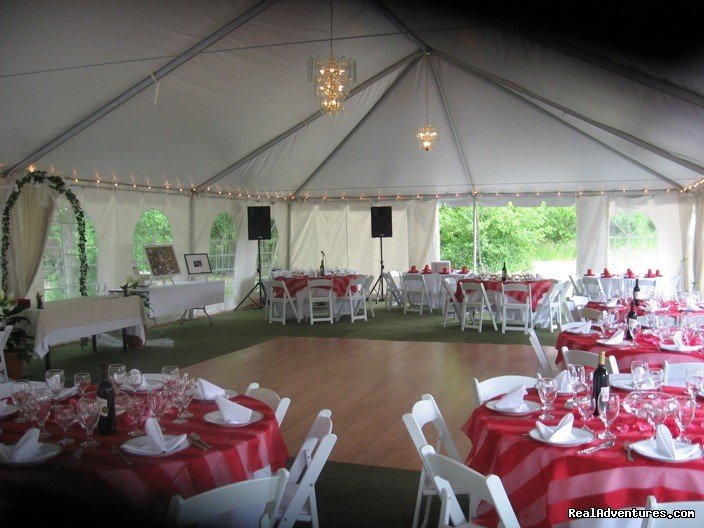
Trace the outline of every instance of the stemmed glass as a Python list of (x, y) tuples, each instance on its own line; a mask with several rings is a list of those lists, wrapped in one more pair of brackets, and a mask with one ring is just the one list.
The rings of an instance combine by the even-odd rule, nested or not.
[(685, 433), (686, 429), (691, 423), (695, 415), (696, 409), (696, 402), (689, 398), (685, 397), (676, 398), (675, 420), (680, 432), (680, 433), (676, 440), (686, 443), (691, 443), (690, 439), (686, 438)]
[(664, 384), (664, 370), (661, 368), (649, 368), (649, 375), (650, 379), (654, 386), (655, 390), (660, 390)]
[(54, 408), (54, 417), (53, 421), (63, 430), (64, 437), (56, 443), (62, 446), (73, 444), (75, 441), (67, 436), (67, 430), (73, 423), (76, 416), (72, 405), (68, 404), (69, 405), (56, 405)]
[(93, 438), (93, 432), (98, 422), (100, 414), (100, 401), (94, 396), (90, 395), (86, 395), (77, 401), (77, 413), (81, 427), (85, 430), (87, 437), (85, 441), (80, 445), (84, 447), (94, 447), (101, 444)]
[(136, 369), (132, 369), (127, 377), (127, 383), (132, 389), (135, 394), (137, 393), (143, 382), (144, 377), (142, 373)]
[(25, 423), (29, 420), (26, 415), (26, 409), (25, 400), (31, 395), (31, 384), (26, 380), (15, 380), (11, 386), (11, 394), (13, 403), (19, 408), (19, 416), (15, 419), (15, 423)]
[(130, 403), (127, 409), (128, 418), (132, 425), (132, 430), (128, 432), (128, 436), (133, 437), (140, 436), (143, 434), (140, 427), (146, 406), (144, 400), (135, 397), (131, 399)]
[(613, 439), (617, 436), (610, 432), (610, 427), (619, 415), (620, 405), (620, 400), (619, 396), (608, 391), (602, 391), (598, 398), (598, 402), (597, 402), (600, 418), (604, 424), (605, 430), (597, 436), (602, 439)]
[(658, 399), (654, 399), (643, 404), (642, 411), (644, 414), (646, 419), (653, 429), (653, 434), (650, 439), (655, 439), (657, 427), (664, 422), (667, 416), (666, 408), (665, 410), (662, 400)]
[(109, 378), (113, 385), (116, 389), (116, 392), (120, 392), (122, 386), (126, 381), (127, 378), (126, 367), (124, 364), (112, 364), (108, 366), (108, 374)]
[(593, 415), (596, 408), (596, 404), (594, 399), (590, 395), (586, 395), (577, 398), (576, 402), (576, 406), (582, 419), (584, 423), (582, 430), (587, 431), (585, 432), (593, 433), (592, 429), (588, 428), (588, 421)]
[(685, 374), (685, 379), (686, 389), (691, 399), (694, 400), (702, 388), (702, 383), (704, 380), (704, 371), (699, 369), (695, 369), (687, 368)]
[(79, 393), (80, 397), (84, 396), (91, 384), (91, 377), (90, 373), (86, 372), (79, 372), (74, 374), (74, 385), (76, 386)]
[(549, 412), (552, 408), (552, 404), (557, 397), (558, 389), (556, 381), (554, 378), (542, 378), (538, 381), (537, 386), (538, 392), (542, 405), (543, 414), (538, 417), (543, 420), (554, 419), (555, 417)]
[(572, 409), (576, 404), (577, 397), (577, 393), (581, 385), (585, 383), (585, 367), (582, 365), (569, 364), (568, 367), (568, 371), (572, 396), (566, 402), (565, 408)]
[(50, 390), (54, 400), (57, 401), (61, 392), (65, 385), (65, 375), (64, 370), (60, 369), (51, 369), (45, 372), (45, 379), (47, 387)]
[(159, 424), (161, 418), (166, 411), (169, 405), (169, 397), (166, 390), (157, 389), (149, 392), (147, 396), (147, 408)]
[(45, 424), (51, 413), (52, 401), (52, 393), (47, 389), (42, 388), (33, 390), (27, 401), (27, 410), (32, 419), (36, 422), (40, 432), (39, 438), (47, 438), (51, 436), (51, 434), (45, 430)]
[(161, 372), (163, 385), (170, 391), (174, 390), (177, 386), (179, 382), (180, 378), (180, 370), (178, 366), (163, 366)]
[(632, 381), (634, 386), (636, 390), (640, 391), (644, 383), (648, 382), (649, 374), (649, 365), (647, 361), (637, 360), (631, 361), (631, 369)]
[(188, 413), (187, 410), (195, 394), (196, 386), (195, 380), (191, 380), (185, 375), (176, 389), (175, 400), (174, 400), (179, 412), (177, 417), (173, 423), (176, 424), (182, 424), (187, 422), (187, 418), (193, 417), (193, 413)]

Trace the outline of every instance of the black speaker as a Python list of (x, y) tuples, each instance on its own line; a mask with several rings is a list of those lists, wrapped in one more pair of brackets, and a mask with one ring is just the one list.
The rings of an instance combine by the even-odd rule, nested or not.
[(392, 237), (392, 206), (379, 206), (377, 207), (371, 207), (371, 234), (372, 238), (387, 238)]
[(248, 210), (248, 240), (269, 240), (271, 237), (271, 229), (270, 206), (252, 206), (247, 208)]

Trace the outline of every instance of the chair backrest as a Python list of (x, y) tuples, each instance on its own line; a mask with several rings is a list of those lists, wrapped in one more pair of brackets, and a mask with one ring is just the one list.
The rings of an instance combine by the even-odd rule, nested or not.
[(402, 273), (398, 270), (397, 269), (395, 270), (391, 270), (388, 272), (389, 276), (394, 283), (397, 289), (401, 290), (402, 288), (403, 290), (403, 277)]
[(261, 388), (258, 383), (251, 383), (246, 390), (245, 394), (262, 402), (269, 406), (274, 412), (279, 426), (281, 425), (291, 401), (289, 397), (280, 398), (278, 394), (271, 389)]
[(584, 293), (592, 300), (603, 300), (606, 296), (602, 285), (598, 277), (584, 276), (582, 279), (582, 284), (584, 288)]
[[(345, 292), (345, 296), (352, 294), (352, 295), (357, 294), (364, 294), (365, 290), (365, 285), (367, 281), (367, 276), (363, 276), (350, 280), (348, 284)], [(353, 288), (357, 288), (355, 292), (352, 291)]]
[(309, 297), (310, 298), (318, 300), (328, 300), (332, 297), (333, 291), (332, 293), (333, 281), (330, 279), (314, 279), (308, 281)]
[(502, 283), (502, 292), (509, 292), (513, 291), (518, 292), (530, 292), (530, 288), (528, 285), (521, 283)]
[(269, 298), (273, 298), (274, 296), (273, 292), (274, 288), (281, 288), (284, 292), (282, 297), (288, 299), (292, 298), (291, 297), (285, 281), (278, 280), (269, 281), (269, 286), (266, 285), (266, 281), (262, 281), (265, 285), (265, 289), (267, 289), (267, 293), (269, 296)]
[(466, 281), (468, 282), (460, 282), (460, 286), (463, 293), (463, 298), (472, 293), (478, 292), (482, 292), (484, 290), (484, 286), (482, 283), (478, 282)]
[(543, 376), (548, 377), (553, 377), (555, 374), (555, 369), (551, 364), (544, 350), (541, 345), (535, 332), (533, 329), (529, 329), (528, 332), (529, 340), (535, 352), (538, 362), (538, 373)]
[[(499, 477), (492, 474), (485, 476), (473, 470), (462, 463), (440, 454), (436, 453), (432, 446), (426, 445), (421, 448), (421, 454), (426, 469), (433, 480), (440, 494), (447, 498), (448, 502), (443, 502), (443, 511), (455, 527), (464, 524), (467, 520), (456, 499), (451, 499), (454, 495), (454, 490), (459, 490), (470, 495), (470, 505), (469, 510), (470, 518), (475, 517), (479, 503), (484, 501), (493, 505), (504, 528), (520, 528), (519, 524), (502, 483)], [(443, 522), (443, 516), (441, 511), (441, 522)]]
[(167, 526), (174, 528), (195, 525), (236, 509), (266, 504), (264, 513), (259, 526), (272, 527), (275, 520), (275, 514), (279, 507), (289, 475), (288, 471), (282, 468), (274, 476), (243, 481), (213, 489), (186, 499), (177, 494), (172, 497), (169, 506), (167, 520)]
[[(459, 311), (459, 305), (455, 297), (457, 280), (446, 277), (444, 277), (441, 282), (444, 294), (447, 300), (451, 302), (455, 309)], [(452, 285), (454, 282), (454, 288)]]
[(603, 312), (592, 308), (584, 307), (580, 309), (580, 314), (583, 320), (590, 320), (598, 323), (602, 320), (603, 316)]
[(400, 292), (398, 285), (398, 284), (394, 279), (390, 272), (384, 272), (383, 277), (386, 283), (389, 290), (396, 292)]
[(10, 381), (9, 376), (7, 372), (7, 367), (4, 352), (5, 347), (12, 331), (13, 327), (12, 325), (7, 325), (0, 333), (0, 382), (6, 382)]
[(682, 501), (676, 502), (658, 503), (656, 498), (652, 495), (647, 497), (645, 508), (647, 510), (663, 510), (672, 513), (677, 510), (681, 511), (690, 510), (694, 512), (694, 517), (686, 518), (656, 518), (650, 517), (645, 520), (642, 528), (690, 528), (701, 525), (701, 519), (704, 518), (704, 501)]
[[(570, 350), (566, 347), (562, 347), (561, 351), (563, 355), (563, 359), (566, 364), (583, 365), (596, 369), (598, 365), (598, 354), (592, 352), (577, 350)], [(620, 373), (617, 362), (614, 356), (606, 356), (606, 360), (605, 367), (608, 374), (618, 374)]]
[(405, 284), (412, 283), (423, 283), (424, 285), (424, 275), (421, 273), (408, 273), (403, 275), (403, 279)]
[(444, 419), (432, 395), (428, 394), (424, 394), (421, 400), (415, 403), (411, 412), (403, 415), (403, 420), (408, 430), (414, 444), (419, 453), (421, 448), (428, 443), (428, 442), (422, 430), (425, 425), (432, 422), (438, 435), (436, 445), (438, 451), (444, 450), (451, 458), (461, 462), (461, 458)]
[(373, 285), (376, 278), (372, 275), (367, 275), (365, 278), (364, 286), (364, 290), (367, 296), (370, 294), (372, 286)]
[(665, 359), (663, 362), (663, 367), (665, 382), (667, 382), (670, 378), (675, 379), (684, 379), (686, 374), (687, 369), (691, 369), (704, 370), (704, 363), (698, 362), (670, 363)]
[(505, 375), (487, 379), (481, 382), (477, 378), (473, 378), (475, 395), (478, 406), (501, 394), (505, 394), (519, 385), (523, 385), (527, 388), (534, 387), (538, 380), (535, 378), (519, 375)]
[(572, 276), (573, 275), (569, 275), (569, 280), (573, 288), (573, 295), (581, 295), (582, 293), (582, 288), (580, 284), (580, 279), (575, 280)]

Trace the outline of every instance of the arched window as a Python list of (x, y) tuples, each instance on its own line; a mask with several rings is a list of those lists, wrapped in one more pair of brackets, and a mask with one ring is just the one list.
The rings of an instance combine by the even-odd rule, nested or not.
[[(76, 297), (80, 296), (79, 284), (80, 272), (80, 262), (78, 248), (78, 228), (74, 212), (68, 208), (61, 208), (56, 211), (51, 223), (43, 260), (44, 288), (44, 296), (46, 301)], [(97, 255), (98, 245), (96, 232), (93, 221), (89, 216), (85, 214), (86, 254), (88, 267), (86, 281), (88, 295), (93, 295), (97, 293)]]
[(609, 266), (616, 272), (621, 273), (630, 267), (637, 273), (644, 271), (648, 268), (658, 268), (658, 235), (655, 225), (649, 217), (641, 212), (631, 211), (626, 211), (613, 216), (610, 221), (609, 230)]
[(262, 241), (262, 251), (261, 255), (262, 263), (262, 276), (268, 278), (270, 275), (270, 271), (278, 266), (277, 257), (278, 235), (278, 230), (273, 219), (271, 222), (271, 239)]
[(222, 212), (216, 216), (211, 228), (209, 250), (209, 255), (212, 271), (216, 278), (221, 279), (226, 281), (225, 294), (225, 298), (231, 298), (233, 294), (234, 274), (236, 250), (236, 229), (234, 219), (228, 213)]
[(147, 275), (151, 273), (149, 265), (144, 249), (144, 245), (150, 245), (173, 244), (173, 238), (171, 225), (168, 219), (161, 211), (154, 209), (150, 209), (143, 213), (136, 224), (133, 236), (133, 256), (136, 269), (140, 275), (145, 274)]

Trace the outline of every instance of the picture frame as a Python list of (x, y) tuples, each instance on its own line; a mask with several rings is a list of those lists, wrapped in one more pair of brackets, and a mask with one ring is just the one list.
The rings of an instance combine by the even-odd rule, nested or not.
[(212, 273), (212, 271), (208, 253), (193, 253), (184, 255), (185, 262), (188, 275), (203, 275)]
[(147, 259), (149, 263), (153, 277), (167, 277), (180, 274), (180, 269), (173, 246), (174, 245), (149, 245), (144, 247)]

